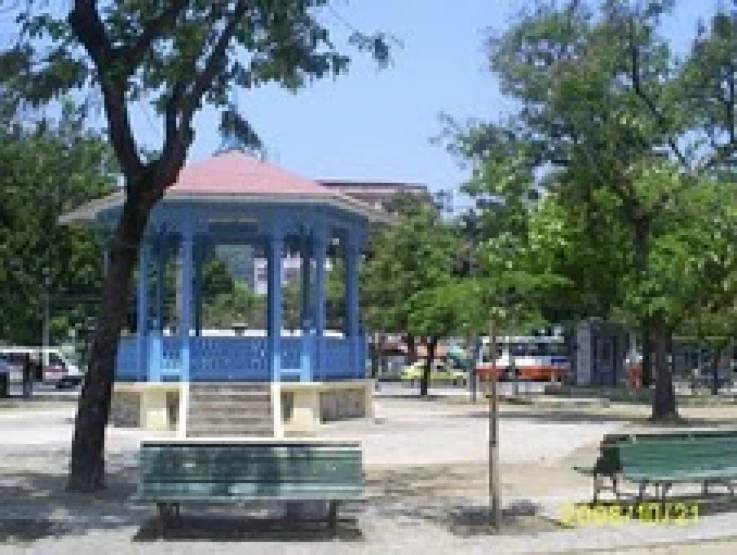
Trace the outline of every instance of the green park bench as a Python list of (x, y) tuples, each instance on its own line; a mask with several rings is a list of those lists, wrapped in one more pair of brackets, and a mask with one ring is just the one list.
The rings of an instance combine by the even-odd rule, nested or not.
[(337, 524), (337, 510), (339, 502), (362, 499), (364, 483), (360, 443), (353, 441), (299, 439), (295, 440), (199, 438), (195, 439), (156, 440), (142, 441), (140, 450), (138, 491), (135, 497), (137, 501), (157, 503), (159, 521), (159, 530), (162, 535), (167, 524), (180, 516), (180, 505), (184, 503), (235, 503), (277, 501), (288, 503), (319, 502), (327, 503), (330, 530), (334, 532)]
[[(600, 491), (611, 490), (618, 500), (622, 494), (618, 488), (619, 482), (626, 481), (638, 484), (637, 503), (641, 502), (649, 486), (654, 486), (656, 496), (663, 505), (666, 495), (675, 483), (702, 483), (702, 495), (707, 495), (710, 484), (726, 486), (733, 495), (732, 480), (737, 479), (737, 429), (710, 429), (638, 434), (608, 434), (601, 441), (600, 453), (592, 469), (576, 467), (576, 470), (593, 476), (593, 504), (597, 504)], [(608, 477), (611, 485), (607, 486), (603, 479)]]

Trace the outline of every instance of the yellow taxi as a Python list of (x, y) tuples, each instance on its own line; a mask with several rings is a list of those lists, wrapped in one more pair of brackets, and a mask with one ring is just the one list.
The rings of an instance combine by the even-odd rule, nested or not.
[[(465, 371), (451, 368), (448, 364), (441, 360), (435, 360), (430, 375), (430, 384), (437, 384), (465, 385), (467, 381), (467, 374)], [(402, 381), (413, 385), (420, 382), (424, 371), (425, 361), (419, 360), (413, 364), (405, 367), (402, 371), (400, 377)]]

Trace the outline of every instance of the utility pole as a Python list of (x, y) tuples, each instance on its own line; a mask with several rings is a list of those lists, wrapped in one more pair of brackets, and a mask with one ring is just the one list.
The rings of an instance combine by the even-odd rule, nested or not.
[(497, 343), (497, 332), (494, 320), (492, 318), (489, 323), (489, 335), (491, 363), (491, 374), (488, 382), (489, 386), (488, 396), (489, 402), (489, 419), (488, 423), (489, 445), (489, 492), (490, 514), (490, 523), (498, 532), (501, 528), (502, 520), (500, 483), (499, 478), (499, 452), (498, 443), (499, 427), (497, 377), (496, 371)]

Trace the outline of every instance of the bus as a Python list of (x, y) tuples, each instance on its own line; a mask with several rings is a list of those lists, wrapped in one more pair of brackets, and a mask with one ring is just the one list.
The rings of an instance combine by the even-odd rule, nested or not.
[[(567, 346), (563, 337), (558, 335), (546, 335), (542, 336), (504, 336), (497, 338), (496, 379), (501, 380), (515, 379), (530, 381), (562, 381), (570, 376), (571, 370), (571, 364)], [(484, 337), (482, 341), (482, 345), (476, 367), (477, 374), (481, 380), (490, 380), (492, 369), (492, 363), (489, 351), (489, 338)]]

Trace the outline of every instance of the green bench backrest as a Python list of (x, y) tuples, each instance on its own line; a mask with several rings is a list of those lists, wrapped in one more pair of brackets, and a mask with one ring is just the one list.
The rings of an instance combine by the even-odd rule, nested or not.
[(361, 495), (364, 481), (360, 446), (355, 443), (306, 443), (302, 444), (269, 442), (261, 443), (192, 443), (183, 442), (167, 444), (142, 444), (139, 465), (139, 496), (145, 498), (173, 496), (208, 497), (283, 498), (349, 498)]
[(737, 429), (713, 429), (709, 430), (687, 430), (672, 432), (624, 433), (606, 434), (602, 440), (600, 448), (601, 455), (597, 463), (598, 470), (606, 475), (622, 471), (622, 463), (620, 459), (620, 447), (625, 444), (644, 443), (648, 444), (662, 442), (671, 443), (678, 440), (687, 441), (715, 440), (720, 438), (737, 441)]
[(617, 453), (621, 469), (627, 474), (683, 474), (691, 472), (715, 472), (737, 468), (737, 438), (702, 437), (686, 439), (677, 438), (669, 441), (660, 438), (650, 441), (624, 442), (617, 446)]

